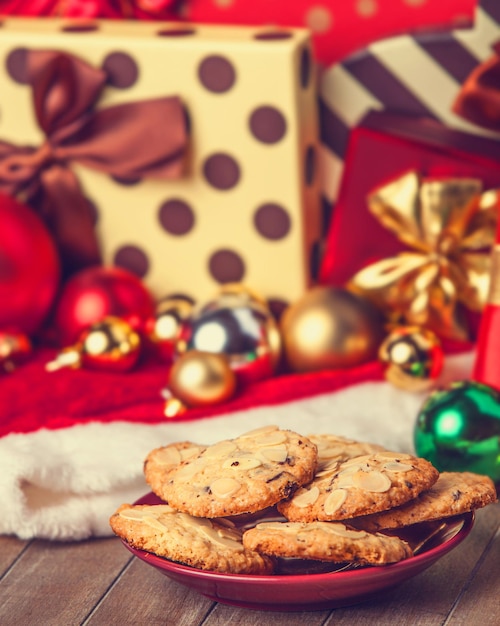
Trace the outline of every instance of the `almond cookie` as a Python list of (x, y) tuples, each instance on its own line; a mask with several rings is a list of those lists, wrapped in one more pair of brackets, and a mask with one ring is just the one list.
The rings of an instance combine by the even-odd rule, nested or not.
[(438, 520), (478, 509), (496, 501), (497, 497), (494, 483), (489, 477), (467, 472), (442, 472), (437, 481), (429, 490), (422, 493), (415, 499), (403, 505), (384, 512), (368, 515), (348, 521), (357, 528), (374, 531), (399, 528), (418, 523)]
[(397, 562), (413, 555), (410, 545), (398, 538), (380, 534), (372, 534), (365, 531), (353, 530), (338, 522), (264, 522), (245, 532), (243, 536), (243, 545), (248, 549), (268, 555), (304, 559), (377, 565)]
[(173, 561), (200, 569), (222, 572), (253, 574), (270, 574), (273, 570), (272, 559), (243, 547), (241, 538), (242, 533), (232, 524), (226, 520), (212, 520), (197, 518), (176, 511), (168, 505), (130, 505), (124, 504), (110, 517), (110, 524), (114, 533), (135, 548), (144, 550)]
[(195, 516), (212, 518), (249, 513), (264, 509), (289, 496), (299, 487), (312, 479), (317, 465), (317, 447), (305, 437), (289, 430), (282, 430), (275, 426), (268, 426), (244, 434), (237, 438), (223, 441), (208, 447), (194, 457), (185, 460), (170, 472), (168, 479), (162, 486), (157, 495), (178, 510)]
[(382, 451), (356, 457), (343, 462), (332, 462), (318, 472), (311, 483), (297, 491), (291, 499), (278, 504), (278, 509), (288, 520), (309, 522), (317, 520), (323, 521), (342, 520), (388, 509), (405, 503), (431, 487), (437, 480), (439, 473), (427, 460), (407, 454), (387, 451)]
[(323, 471), (328, 469), (329, 465), (348, 460), (355, 457), (385, 450), (382, 446), (373, 443), (363, 442), (332, 434), (313, 434), (308, 436), (308, 439), (316, 445), (318, 450), (318, 471)]
[(147, 456), (144, 463), (144, 472), (145, 478), (151, 489), (155, 494), (161, 497), (160, 493), (162, 486), (168, 478), (172, 470), (185, 460), (198, 455), (198, 454), (207, 447), (187, 441), (183, 442), (178, 442), (157, 448), (151, 451)]

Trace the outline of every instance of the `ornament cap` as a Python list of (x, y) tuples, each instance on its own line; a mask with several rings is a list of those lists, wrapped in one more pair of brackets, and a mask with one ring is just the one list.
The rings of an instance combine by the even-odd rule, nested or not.
[(81, 355), (79, 350), (75, 347), (71, 347), (63, 350), (57, 355), (55, 359), (47, 363), (45, 367), (46, 371), (51, 372), (56, 371), (60, 369), (68, 367), (73, 368), (78, 368), (81, 363)]

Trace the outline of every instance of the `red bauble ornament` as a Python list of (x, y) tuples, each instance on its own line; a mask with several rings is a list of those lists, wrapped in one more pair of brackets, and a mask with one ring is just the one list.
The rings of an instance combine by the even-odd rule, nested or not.
[(135, 331), (142, 332), (145, 323), (154, 313), (154, 301), (152, 295), (137, 276), (122, 268), (97, 266), (83, 270), (71, 277), (62, 289), (57, 305), (55, 316), (56, 332), (61, 345), (69, 345), (77, 341), (83, 331), (90, 327), (94, 323), (102, 321), (105, 317), (112, 316), (120, 318), (128, 322)]
[(135, 366), (140, 355), (141, 343), (139, 334), (131, 327), (129, 323), (119, 318), (109, 316), (100, 321), (95, 323), (81, 333), (79, 340), (74, 346), (66, 347), (57, 355), (55, 359), (46, 365), (46, 371), (55, 371), (67, 367), (74, 369), (82, 367), (89, 369), (119, 372), (125, 372)]
[(0, 328), (33, 335), (41, 327), (53, 303), (58, 289), (60, 276), (60, 264), (54, 243), (45, 225), (31, 209), (8, 196), (0, 194), (0, 301), (2, 305), (0, 309)]

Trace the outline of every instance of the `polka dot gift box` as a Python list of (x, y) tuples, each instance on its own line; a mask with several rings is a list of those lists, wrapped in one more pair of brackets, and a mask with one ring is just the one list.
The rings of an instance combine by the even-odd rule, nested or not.
[[(316, 89), (307, 30), (208, 26), (175, 23), (110, 21), (78, 22), (56, 19), (6, 18), (2, 24), (0, 43), (0, 143), (18, 156), (15, 167), (0, 162), (0, 188), (20, 190), (12, 181), (18, 181), (28, 165), (19, 168), (20, 152), (27, 151), (29, 166), (35, 172), (25, 185), (54, 185), (46, 173), (56, 162), (92, 209), (104, 262), (126, 267), (142, 278), (156, 297), (178, 292), (199, 300), (210, 298), (222, 282), (245, 282), (271, 300), (286, 302), (294, 301), (310, 286), (320, 227), (319, 193), (316, 166), (317, 136)], [(58, 74), (40, 64), (49, 56)], [(66, 97), (71, 113), (57, 104)], [(38, 68), (37, 83), (30, 81), (34, 67)], [(181, 125), (186, 127), (187, 141), (183, 145)], [(62, 74), (67, 75), (65, 84), (56, 84)], [(86, 102), (93, 89), (92, 107)]]

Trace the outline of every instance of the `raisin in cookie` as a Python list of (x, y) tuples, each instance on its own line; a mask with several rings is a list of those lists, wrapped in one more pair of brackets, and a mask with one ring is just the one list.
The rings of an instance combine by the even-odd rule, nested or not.
[(243, 544), (247, 549), (267, 555), (338, 562), (348, 562), (373, 565), (393, 563), (412, 556), (412, 551), (409, 545), (399, 538), (380, 534), (372, 534), (365, 531), (353, 530), (338, 522), (313, 522), (309, 523), (293, 522), (264, 522), (245, 532), (243, 536)]
[(278, 503), (278, 509), (288, 520), (309, 522), (317, 520), (323, 521), (342, 520), (388, 509), (405, 503), (431, 487), (437, 480), (439, 473), (427, 460), (407, 454), (384, 451), (356, 457), (340, 463), (330, 463), (326, 469), (318, 471), (313, 481), (305, 487), (298, 490), (291, 499)]
[(168, 505), (128, 505), (124, 504), (110, 517), (110, 524), (114, 533), (135, 548), (145, 550), (173, 561), (200, 569), (222, 572), (254, 574), (270, 574), (273, 570), (272, 560), (243, 546), (240, 532), (226, 520), (209, 520), (190, 516), (176, 511)]
[(384, 512), (368, 515), (348, 521), (357, 528), (373, 531), (400, 528), (417, 523), (437, 520), (468, 512), (485, 506), (498, 500), (493, 482), (489, 477), (466, 472), (442, 472), (437, 481), (429, 490), (422, 493), (415, 499), (403, 505)]
[(264, 509), (289, 496), (299, 487), (312, 479), (317, 465), (317, 447), (306, 438), (292, 431), (280, 429), (276, 426), (268, 426), (244, 434), (237, 438), (222, 441), (206, 448), (194, 457), (185, 460), (170, 472), (168, 479), (162, 486), (157, 495), (178, 510), (195, 516), (212, 518), (249, 513)]
[(172, 470), (185, 460), (196, 456), (207, 447), (186, 441), (184, 442), (177, 442), (152, 450), (147, 456), (144, 463), (144, 473), (146, 481), (153, 492), (161, 497), (160, 493), (162, 489), (162, 485), (166, 482)]

